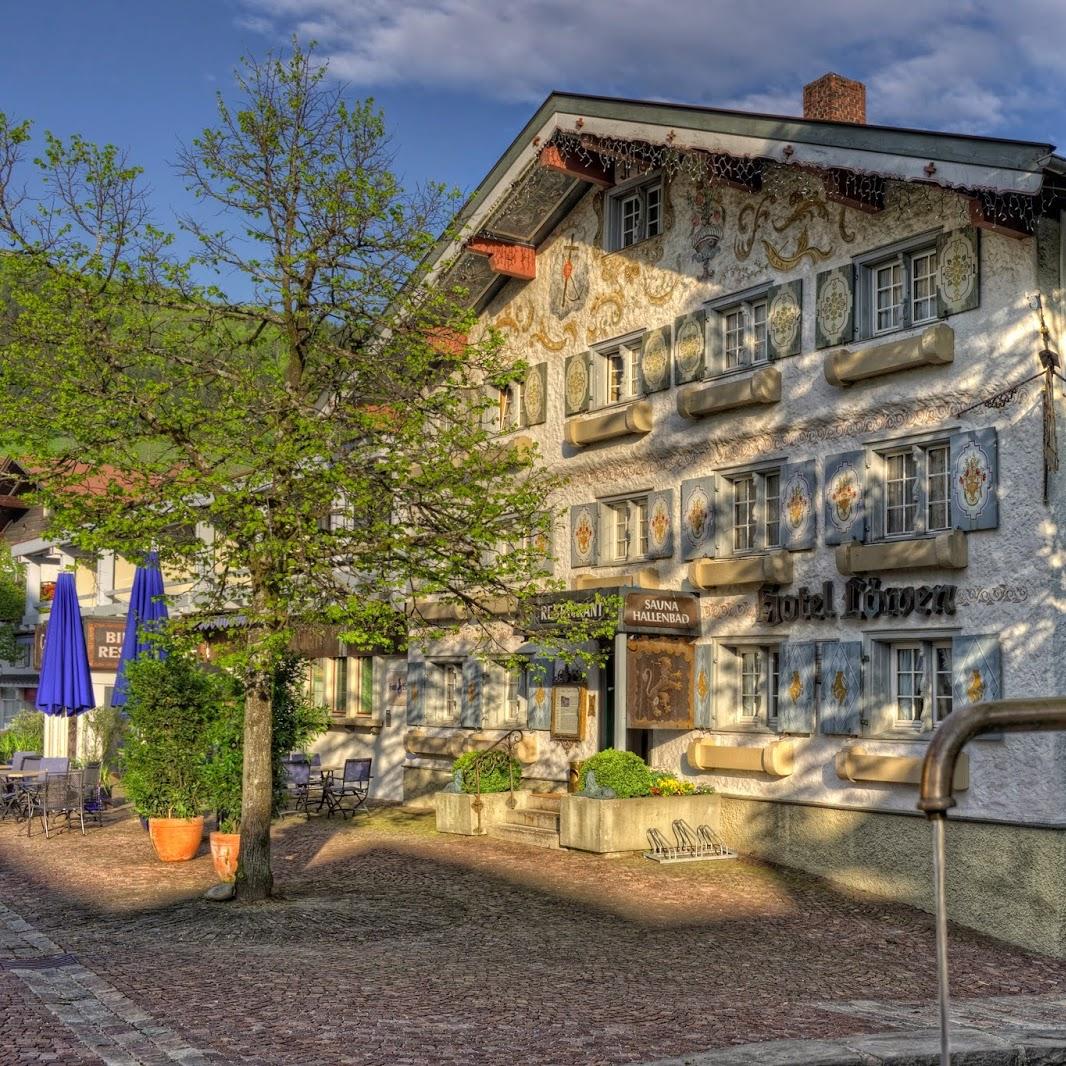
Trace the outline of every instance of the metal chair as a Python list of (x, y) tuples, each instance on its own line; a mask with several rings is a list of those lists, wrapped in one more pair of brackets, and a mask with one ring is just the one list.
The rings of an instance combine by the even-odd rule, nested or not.
[(11, 771), (19, 771), (23, 769), (23, 764), (26, 759), (40, 759), (40, 753), (28, 751), (17, 751), (12, 754)]
[(302, 810), (309, 819), (310, 815), (310, 805), (314, 797), (312, 793), (317, 791), (318, 809), (320, 809), (325, 801), (325, 794), (321, 781), (313, 782), (311, 776), (311, 765), (305, 760), (298, 761), (286, 761), (284, 765), (286, 780), (286, 791), (292, 806), (288, 809), (292, 813), (297, 813)]
[(42, 771), (51, 774), (68, 773), (70, 768), (70, 759), (67, 757), (45, 757), (40, 759), (40, 764), (38, 768)]
[(68, 831), (73, 815), (78, 817), (82, 834), (85, 835), (83, 800), (83, 771), (78, 770), (65, 773), (45, 773), (39, 784), (27, 790), (28, 804), (27, 836), (31, 835), (34, 814), (39, 815), (47, 840), (50, 836), (54, 816), (64, 815)]
[(105, 806), (100, 786), (101, 764), (97, 762), (88, 764), (83, 771), (82, 790), (82, 810), (84, 815), (96, 820), (97, 825), (103, 827), (102, 814)]
[[(369, 793), (372, 762), (372, 758), (346, 759), (341, 779), (329, 782), (326, 786), (325, 797), (329, 807), (329, 816), (338, 811), (345, 817), (360, 813), (370, 815), (366, 805)], [(350, 796), (351, 802), (346, 805), (345, 798)]]

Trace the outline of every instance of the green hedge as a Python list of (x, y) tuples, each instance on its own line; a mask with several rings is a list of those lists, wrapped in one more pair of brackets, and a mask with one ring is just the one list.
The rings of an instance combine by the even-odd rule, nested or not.
[(580, 788), (584, 792), (589, 771), (594, 773), (596, 785), (602, 789), (611, 789), (619, 799), (651, 795), (653, 780), (652, 772), (638, 754), (606, 748), (583, 762), (580, 771)]
[(456, 771), (462, 771), (462, 785), (464, 793), (475, 793), (477, 789), (477, 777), (474, 766), (475, 762), (480, 759), (480, 792), (485, 793), (493, 793), (509, 791), (512, 779), (516, 789), (521, 781), (522, 767), (518, 760), (509, 756), (502, 749), (489, 752), (475, 751), (466, 751), (454, 760), (452, 767), (453, 778)]

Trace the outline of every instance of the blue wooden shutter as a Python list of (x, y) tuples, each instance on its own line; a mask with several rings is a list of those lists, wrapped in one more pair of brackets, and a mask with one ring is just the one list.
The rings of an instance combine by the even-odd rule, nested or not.
[(724, 324), (724, 316), (716, 312), (711, 312), (708, 317), (706, 335), (706, 376), (711, 377), (719, 375), (726, 371)]
[(688, 560), (714, 555), (715, 497), (713, 476), (682, 481), (681, 487), (681, 542), (683, 559)]
[(644, 392), (650, 393), (664, 390), (670, 387), (672, 378), (671, 369), (671, 327), (667, 325), (647, 332), (642, 339), (640, 358), (640, 371)]
[(733, 546), (733, 483), (727, 478), (720, 475), (714, 475), (714, 489), (713, 498), (714, 504), (712, 533), (716, 550), (714, 554), (720, 556), (732, 554)]
[(893, 728), (896, 722), (896, 711), (892, 704), (892, 691), (891, 664), (892, 648), (889, 643), (878, 640), (871, 640), (869, 646), (869, 658), (863, 684), (863, 699), (864, 715), (868, 730), (875, 734), (883, 733)]
[(813, 641), (797, 642), (787, 641), (781, 647), (781, 668), (779, 678), (779, 727), (781, 732), (792, 733), (810, 733), (814, 731), (815, 721), (815, 686), (816, 646)]
[(824, 540), (827, 545), (839, 544), (849, 540), (863, 541), (865, 537), (865, 505), (866, 477), (865, 454), (862, 450), (827, 456), (824, 465), (823, 489), (824, 495)]
[(968, 531), (998, 528), (999, 521), (998, 494), (998, 439), (995, 427), (980, 430), (960, 432), (950, 437), (951, 506), (953, 523), (957, 528)]
[(426, 663), (422, 661), (409, 661), (407, 667), (406, 696), (406, 718), (407, 724), (412, 726), (424, 724), (426, 708)]
[(591, 393), (590, 384), (590, 353), (586, 351), (566, 358), (564, 366), (564, 394), (565, 414), (569, 416), (588, 411)]
[(467, 728), (481, 728), (483, 713), (483, 687), (484, 673), (482, 665), (477, 659), (469, 658), (462, 663), (463, 685), (460, 716), (460, 725)]
[(576, 567), (593, 565), (597, 562), (599, 550), (599, 509), (596, 503), (571, 506), (570, 513), (571, 539), (571, 566)]
[(737, 726), (740, 722), (740, 677), (738, 657), (734, 647), (720, 643), (716, 647), (714, 655), (715, 671), (711, 699), (710, 713), (712, 722), (719, 726)]
[(881, 454), (876, 453), (871, 456), (867, 469), (867, 477), (865, 503), (865, 527), (868, 540), (879, 540), (885, 537), (885, 459)]
[(674, 554), (674, 494), (672, 489), (648, 493), (646, 512), (647, 557), (651, 559), (672, 558)]
[(781, 545), (789, 550), (801, 550), (815, 547), (817, 531), (816, 503), (817, 499), (815, 461), (809, 460), (804, 462), (787, 464), (781, 469), (780, 486), (780, 513)]
[(975, 308), (979, 305), (980, 289), (980, 263), (978, 230), (973, 227), (963, 227), (939, 235), (937, 242), (937, 282), (938, 314), (943, 317)]
[(862, 641), (847, 642), (827, 641), (819, 644), (821, 654), (820, 687), (821, 731), (826, 734), (857, 735), (861, 732), (862, 706)]
[(529, 729), (540, 730), (550, 729), (551, 721), (552, 687), (554, 675), (554, 659), (538, 659), (533, 659), (524, 674), (526, 693), (527, 721)]
[(952, 638), (953, 710), (977, 703), (1003, 699), (1002, 658), (998, 634), (981, 634), (976, 635), (957, 636)]
[(817, 273), (816, 283), (815, 331), (817, 348), (821, 349), (846, 343), (852, 339), (854, 328), (854, 265), (848, 264)]
[(522, 402), (523, 424), (531, 426), (544, 423), (546, 419), (547, 401), (547, 363), (543, 362), (529, 368), (522, 390)]
[(712, 705), (713, 663), (713, 646), (708, 644), (697, 644), (695, 648), (693, 683), (694, 726), (698, 728), (710, 728), (713, 723)]
[(802, 281), (798, 279), (770, 288), (767, 293), (767, 320), (766, 324), (768, 353), (771, 360), (799, 354), (802, 347)]
[(914, 529), (919, 532), (923, 532), (927, 530), (928, 508), (928, 484), (927, 467), (928, 457), (926, 452), (918, 446), (913, 446), (912, 451), (915, 462), (916, 477), (912, 485), (912, 500), (915, 506), (915, 514)]
[[(675, 322), (674, 331), (674, 384), (682, 384), (701, 379), (703, 375), (707, 349), (706, 313), (702, 309), (687, 315), (678, 317)], [(712, 316), (712, 322), (717, 322), (717, 316)]]

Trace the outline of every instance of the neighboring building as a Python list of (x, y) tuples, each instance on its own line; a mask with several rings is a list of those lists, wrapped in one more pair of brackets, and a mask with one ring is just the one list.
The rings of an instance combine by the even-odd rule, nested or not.
[[(406, 793), (416, 799), (447, 782), (447, 757), (517, 725), (537, 737), (528, 775), (534, 787), (566, 788), (570, 763), (606, 746), (640, 751), (655, 766), (716, 787), (726, 798), (725, 825), (738, 848), (918, 899), (928, 856), (913, 779), (931, 733), (954, 709), (985, 699), (1066, 694), (1062, 523), (1066, 494), (1043, 414), (1041, 349), (1058, 350), (1062, 326), (1064, 167), (1051, 145), (866, 126), (864, 87), (832, 74), (807, 88), (803, 120), (587, 96), (551, 95), (481, 184), (464, 211), (465, 243), (439, 249), (443, 283), (465, 286), (486, 329), (501, 331), (513, 356), (531, 364), (524, 386), (500, 397), (499, 432), (523, 434), (569, 483), (555, 502), (566, 514), (554, 543), (554, 573), (579, 598), (597, 589), (623, 598), (627, 623), (588, 678), (562, 677), (554, 664), (525, 678), (482, 663), (466, 633), (410, 653)], [(1066, 736), (1016, 735), (971, 743), (953, 838), (968, 879), (992, 862), (1006, 879), (1040, 862), (1066, 862)], [(1035, 912), (1014, 923), (1055, 922), (1048, 885), (1032, 887)], [(539, 659), (535, 625), (514, 622), (509, 645)], [(1011, 919), (985, 915), (974, 923), (1011, 937)], [(584, 687), (590, 699), (584, 721), (574, 714)], [(1038, 302), (1050, 333), (1042, 339)]]

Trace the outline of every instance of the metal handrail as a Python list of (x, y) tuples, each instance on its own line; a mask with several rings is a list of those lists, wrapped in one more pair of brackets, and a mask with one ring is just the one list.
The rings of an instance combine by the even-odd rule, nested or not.
[(513, 767), (514, 749), (524, 738), (524, 732), (520, 729), (511, 729), (487, 748), (480, 752), (471, 763), (471, 768), (474, 772), (475, 784), (475, 797), (472, 807), (476, 813), (477, 821), (476, 831), (479, 836), (482, 832), (481, 813), (484, 805), (481, 796), (481, 768), (487, 757), (505, 743), (508, 759), (509, 796), (506, 804), (513, 810), (517, 805)]

